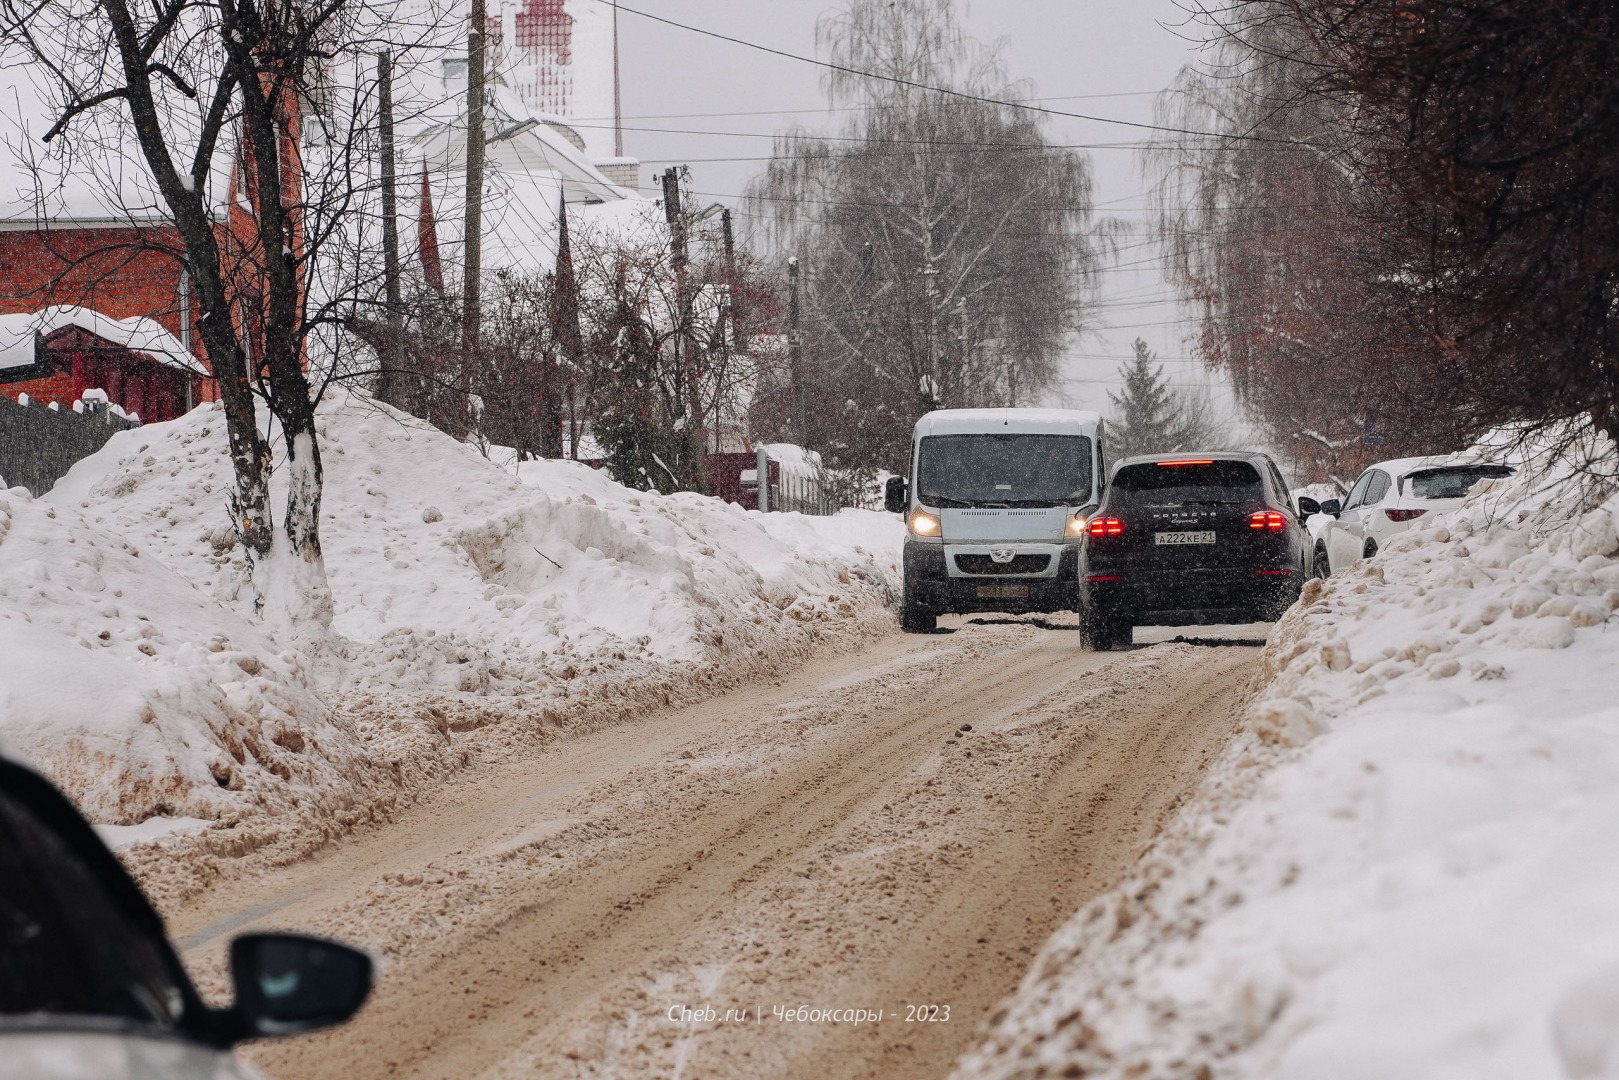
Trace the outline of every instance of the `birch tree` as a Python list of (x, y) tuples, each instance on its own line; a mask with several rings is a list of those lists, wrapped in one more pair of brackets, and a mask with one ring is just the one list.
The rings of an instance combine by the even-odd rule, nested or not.
[[(1011, 82), (996, 54), (963, 35), (952, 0), (853, 0), (818, 24), (819, 45), (835, 66), (824, 80), (828, 105), (851, 108), (852, 120), (833, 141), (797, 129), (779, 138), (768, 171), (750, 190), (752, 212), (765, 222), (776, 253), (799, 257), (804, 273), (804, 323), (799, 370), (790, 372), (796, 404), (792, 434), (838, 468), (901, 467), (911, 424), (920, 413), (941, 406), (1011, 406), (1032, 404), (1055, 384), (1057, 361), (1069, 334), (1078, 328), (1093, 281), (1095, 254), (1089, 228), (1090, 174), (1084, 157), (1049, 146), (1032, 114), (997, 102), (1024, 99), (1029, 89)], [(982, 98), (976, 101), (923, 87), (941, 87)]]

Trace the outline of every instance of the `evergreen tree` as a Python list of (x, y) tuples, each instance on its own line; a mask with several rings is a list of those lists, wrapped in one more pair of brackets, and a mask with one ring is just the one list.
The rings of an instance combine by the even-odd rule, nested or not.
[(1179, 391), (1169, 385), (1146, 342), (1139, 338), (1133, 343), (1134, 357), (1120, 366), (1119, 372), (1124, 384), (1122, 394), (1108, 394), (1115, 412), (1108, 420), (1106, 446), (1112, 460), (1133, 455), (1219, 449), (1233, 441), (1228, 424), (1220, 417), (1207, 390)]
[(1137, 454), (1170, 452), (1175, 449), (1176, 405), (1173, 393), (1164, 378), (1161, 365), (1154, 365), (1155, 357), (1144, 340), (1139, 338), (1133, 342), (1134, 358), (1120, 365), (1119, 371), (1124, 383), (1122, 393), (1118, 395), (1109, 392), (1108, 397), (1115, 411), (1107, 426), (1108, 451), (1113, 460)]

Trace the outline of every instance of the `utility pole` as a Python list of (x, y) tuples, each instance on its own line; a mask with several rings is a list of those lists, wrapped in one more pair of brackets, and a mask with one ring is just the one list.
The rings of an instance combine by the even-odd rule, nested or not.
[(798, 257), (789, 257), (788, 262), (789, 300), (789, 374), (792, 387), (792, 414), (795, 439), (802, 445), (806, 438), (806, 396), (803, 389), (800, 266)]
[(383, 51), (377, 54), (378, 73), (381, 200), (387, 340), (385, 347), (379, 351), (379, 367), (377, 393), (379, 400), (397, 407), (403, 405), (398, 370), (399, 327), (402, 305), (399, 242), (397, 218), (397, 187), (392, 89), (391, 52)]
[(726, 313), (732, 342), (740, 341), (743, 318), (742, 304), (739, 299), (739, 277), (736, 258), (732, 215), (730, 209), (723, 209), (721, 218), (722, 224), (723, 252), (727, 277), (727, 302)]
[(468, 36), (467, 136), (466, 157), (466, 203), (464, 224), (463, 325), (460, 387), (464, 396), (470, 396), (472, 368), (476, 358), (480, 333), (481, 283), (481, 231), (485, 136), (484, 111), (486, 0), (472, 0), (471, 25)]
[[(739, 286), (731, 210), (723, 209), (721, 217), (723, 254), (725, 270), (724, 286), (720, 299), (721, 306), (718, 327), (717, 342), (720, 358), (716, 374), (716, 386), (723, 386), (730, 377), (732, 348), (740, 342), (739, 302), (738, 298)], [(723, 424), (721, 393), (716, 392), (714, 400), (714, 437), (713, 450), (717, 453), (722, 450)]]
[(623, 157), (623, 138), (621, 100), (618, 18), (618, 2), (614, 0), (612, 7), (613, 80), (614, 86), (614, 113), (615, 157)]
[[(704, 443), (700, 429), (702, 420), (701, 390), (697, 376), (695, 351), (691, 337), (692, 302), (690, 294), (687, 223), (681, 209), (680, 171), (671, 166), (662, 175), (664, 207), (671, 238), (671, 268), (676, 280), (676, 327), (673, 339), (676, 349), (676, 368), (683, 393), (678, 395), (686, 420), (686, 441), (693, 453), (700, 456)], [(689, 468), (696, 469), (699, 463), (695, 459), (687, 464)]]
[(390, 52), (384, 51), (378, 54), (380, 167), (384, 272), (387, 308), (387, 319), (391, 327), (398, 324), (402, 304), (400, 273), (400, 258), (397, 216), (397, 187), (392, 89), (392, 65)]
[(918, 273), (924, 278), (928, 309), (927, 338), (927, 350), (928, 372), (923, 397), (932, 399), (929, 408), (940, 408), (943, 402), (943, 388), (940, 355), (940, 300), (937, 282), (940, 271), (935, 267), (930, 234), (925, 255), (926, 261)]

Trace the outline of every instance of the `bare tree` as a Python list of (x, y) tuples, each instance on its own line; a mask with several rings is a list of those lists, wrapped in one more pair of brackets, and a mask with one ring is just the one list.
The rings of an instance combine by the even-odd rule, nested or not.
[(1230, 374), (1241, 400), (1317, 479), (1351, 476), (1368, 458), (1454, 449), (1489, 427), (1508, 422), (1555, 423), (1581, 412), (1609, 432), (1619, 432), (1619, 343), (1614, 330), (1619, 291), (1619, 173), (1608, 149), (1619, 132), (1619, 107), (1606, 85), (1615, 60), (1615, 14), (1604, 5), (1571, 2), (1525, 7), (1478, 0), (1246, 0), (1208, 14), (1216, 44), (1203, 71), (1184, 74), (1164, 114), (1173, 127), (1225, 133), (1176, 139), (1158, 152), (1160, 232), (1171, 246), (1173, 278), (1205, 311), (1202, 356)]
[[(825, 83), (830, 104), (856, 107), (839, 143), (795, 131), (779, 138), (768, 173), (749, 191), (753, 213), (769, 224), (775, 250), (799, 256), (805, 271), (801, 370), (791, 373), (799, 406), (793, 436), (816, 449), (835, 467), (899, 467), (910, 422), (929, 407), (1030, 404), (1053, 385), (1061, 346), (1078, 324), (1096, 258), (1088, 234), (1090, 179), (1084, 158), (1049, 146), (1028, 113), (996, 102), (1027, 93), (1009, 81), (997, 57), (962, 34), (952, 0), (854, 0), (818, 25), (819, 42), (835, 64)], [(949, 95), (922, 87), (947, 87), (982, 99)]]
[(676, 236), (659, 208), (649, 206), (640, 221), (612, 218), (605, 224), (584, 213), (561, 232), (556, 270), (542, 274), (498, 274), (475, 385), (485, 405), (480, 434), (534, 456), (577, 456), (581, 436), (588, 427), (620, 482), (665, 491), (702, 489), (706, 454), (740, 438), (766, 366), (759, 332), (768, 328), (777, 306), (759, 263), (728, 234), (726, 221), (694, 213), (685, 199), (677, 220), (687, 237), (684, 265), (675, 260)]
[(1462, 412), (1479, 426), (1587, 415), (1596, 427), (1619, 439), (1619, 163), (1612, 150), (1619, 133), (1619, 100), (1613, 92), (1613, 72), (1619, 68), (1619, 9), (1593, 0), (1557, 0), (1525, 7), (1492, 0), (1288, 0), (1287, 8), (1316, 45), (1317, 95), (1354, 104), (1347, 114), (1356, 171), (1365, 178), (1358, 222), (1381, 242), (1387, 263), (1400, 270), (1401, 298), (1460, 372), (1453, 395)]
[[(337, 303), (312, 271), (321, 247), (342, 237), (342, 218), (352, 204), (356, 143), (350, 117), (320, 112), (330, 92), (333, 62), (344, 44), (376, 32), (376, 21), (354, 0), (327, 0), (307, 7), (288, 0), (224, 0), (216, 5), (174, 0), (136, 6), (125, 0), (76, 0), (39, 4), (0, 0), (0, 45), (9, 60), (26, 65), (56, 117), (43, 136), (64, 171), (87, 165), (108, 180), (106, 198), (130, 212), (144, 197), (171, 228), (197, 307), (199, 333), (224, 406), (235, 485), (229, 509), (247, 556), (256, 605), (280, 618), (324, 624), (331, 614), (319, 539), (322, 471), (314, 420), (316, 394), (305, 365), (316, 334), (335, 323)], [(256, 415), (255, 393), (266, 401), (280, 431), (289, 491), (280, 529), (274, 528), (269, 489), (272, 446)], [(319, 128), (321, 170), (306, 169), (312, 124)]]

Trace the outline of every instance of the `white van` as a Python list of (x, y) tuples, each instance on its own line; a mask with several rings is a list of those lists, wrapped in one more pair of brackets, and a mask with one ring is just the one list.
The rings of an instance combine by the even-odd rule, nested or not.
[(939, 614), (989, 611), (1015, 613), (1077, 610), (1079, 603), (1079, 548), (1087, 517), (1100, 502), (1105, 475), (1101, 444), (1103, 421), (1097, 413), (1054, 409), (937, 410), (921, 417), (915, 426), (908, 476), (890, 478), (885, 494), (888, 511), (907, 513), (901, 626), (911, 632), (934, 630)]

